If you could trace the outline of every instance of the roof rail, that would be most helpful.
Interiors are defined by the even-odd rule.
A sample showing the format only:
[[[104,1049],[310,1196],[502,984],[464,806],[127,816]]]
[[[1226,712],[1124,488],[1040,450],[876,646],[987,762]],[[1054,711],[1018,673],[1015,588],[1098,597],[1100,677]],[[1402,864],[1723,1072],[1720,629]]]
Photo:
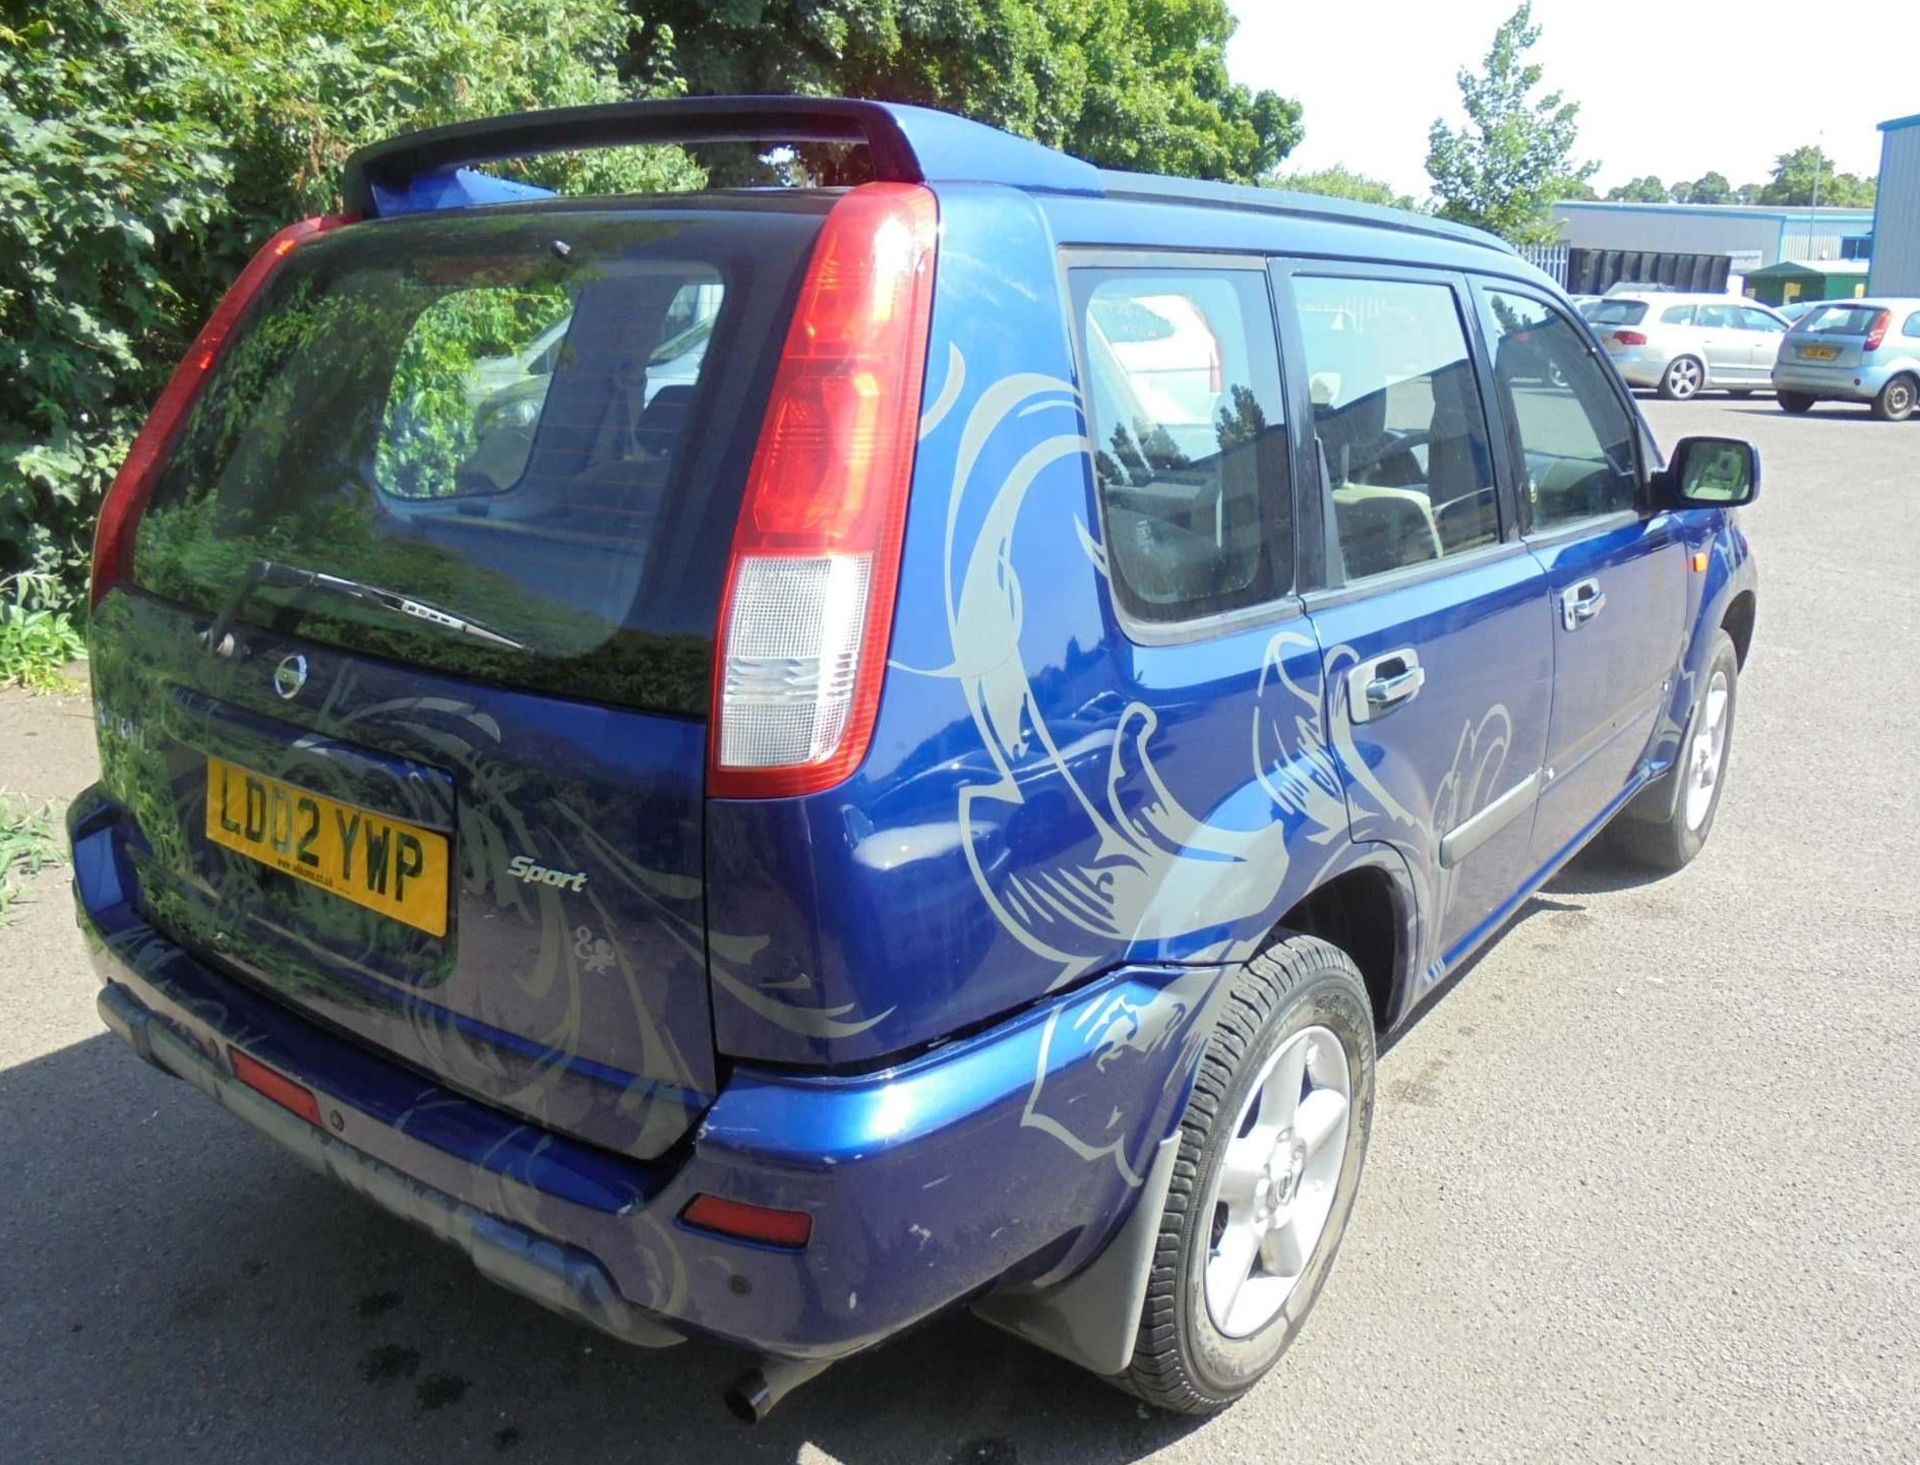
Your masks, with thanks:
[[[1509,243],[1477,228],[1417,212],[1282,189],[1197,180],[1153,174],[1104,170],[1100,174],[1106,196],[1231,208],[1389,229],[1472,244],[1511,254],[1517,253]]]
[[[555,108],[455,124],[404,134],[359,150],[346,161],[343,187],[347,211],[367,217],[411,211],[424,205],[406,198],[416,183],[439,186],[459,169],[514,157],[614,146],[740,141],[761,143],[852,142],[867,147],[877,180],[907,182],[984,181],[1037,190],[1098,196],[1103,190],[1100,172],[1090,164],[980,123],[932,109],[868,101],[787,96],[700,97]]]

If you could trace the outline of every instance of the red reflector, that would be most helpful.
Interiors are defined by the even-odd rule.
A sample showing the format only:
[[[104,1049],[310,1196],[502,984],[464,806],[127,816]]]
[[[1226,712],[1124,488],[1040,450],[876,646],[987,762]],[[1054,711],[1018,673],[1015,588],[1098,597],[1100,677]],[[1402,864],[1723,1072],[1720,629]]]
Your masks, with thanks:
[[[94,539],[90,604],[97,606],[109,589],[129,572],[134,530],[153,482],[206,378],[240,318],[287,254],[305,239],[353,220],[339,216],[327,216],[298,222],[277,233],[257,252],[224,296],[174,372],[134,442],[102,504]]]
[[[757,1206],[708,1194],[699,1194],[687,1207],[680,1217],[686,1224],[742,1239],[796,1249],[807,1246],[811,1235],[812,1217],[809,1213],[787,1211]]]
[[[1646,345],[1649,339],[1643,332],[1628,330],[1618,330],[1613,333],[1613,339],[1621,345],[1632,346],[1639,346]]]
[[[235,1077],[242,1083],[298,1117],[316,1126],[322,1123],[318,1101],[312,1091],[272,1069],[238,1049],[229,1046],[229,1056]]]

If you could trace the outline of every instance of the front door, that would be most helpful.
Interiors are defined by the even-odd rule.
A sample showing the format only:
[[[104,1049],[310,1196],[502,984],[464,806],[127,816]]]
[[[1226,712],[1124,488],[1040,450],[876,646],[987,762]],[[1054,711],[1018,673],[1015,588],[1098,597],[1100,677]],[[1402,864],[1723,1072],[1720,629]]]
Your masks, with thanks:
[[[1497,387],[1497,403],[1521,481],[1527,542],[1545,571],[1554,646],[1554,698],[1531,855],[1537,866],[1554,862],[1616,806],[1639,770],[1678,664],[1684,615],[1685,557],[1670,514],[1645,512],[1639,428],[1612,375],[1591,354],[1584,335],[1557,305],[1517,287],[1483,285],[1479,290]],[[1543,356],[1557,368],[1542,379],[1534,364]]]
[[[1303,363],[1324,483],[1329,587],[1307,598],[1321,648],[1331,730],[1355,839],[1390,843],[1405,857],[1421,887],[1422,942],[1429,981],[1489,930],[1529,873],[1529,834],[1550,709],[1552,647],[1541,565],[1519,543],[1501,494],[1468,327],[1470,301],[1462,282],[1444,275],[1394,270],[1346,273],[1305,263],[1278,271],[1286,284],[1283,326]]]
[[[1752,306],[1741,306],[1738,312],[1748,344],[1750,379],[1761,384],[1770,383],[1772,373],[1787,327],[1769,312]]]

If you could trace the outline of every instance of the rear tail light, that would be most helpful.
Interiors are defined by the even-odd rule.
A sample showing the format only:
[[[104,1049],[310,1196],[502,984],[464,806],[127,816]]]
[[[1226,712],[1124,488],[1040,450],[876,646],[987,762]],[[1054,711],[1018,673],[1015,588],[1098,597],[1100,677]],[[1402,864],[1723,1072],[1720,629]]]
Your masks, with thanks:
[[[804,1248],[811,1238],[812,1217],[809,1213],[773,1209],[701,1193],[683,1211],[681,1218],[685,1224],[740,1239],[795,1249]]]
[[[736,528],[717,635],[709,788],[718,797],[772,797],[817,791],[841,781],[864,759],[875,722],[890,632],[927,349],[936,248],[937,209],[932,193],[917,184],[872,183],[853,188],[833,206],[816,243],[777,371]]]
[[[239,319],[287,255],[306,238],[352,220],[338,215],[304,220],[279,231],[255,254],[214,310],[157,401],[103,501],[94,542],[90,603],[96,606],[112,586],[128,574],[134,531],[154,481],[193,403]]]
[[[1863,347],[1863,352],[1869,353],[1878,349],[1883,342],[1891,323],[1891,313],[1883,309],[1878,312],[1871,325]]]
[[[318,1100],[311,1090],[235,1048],[229,1047],[229,1057],[235,1077],[242,1083],[298,1117],[316,1126],[322,1123]]]
[[[1643,332],[1631,330],[1616,330],[1613,334],[1613,339],[1619,344],[1625,346],[1643,346],[1648,344],[1648,336]]]

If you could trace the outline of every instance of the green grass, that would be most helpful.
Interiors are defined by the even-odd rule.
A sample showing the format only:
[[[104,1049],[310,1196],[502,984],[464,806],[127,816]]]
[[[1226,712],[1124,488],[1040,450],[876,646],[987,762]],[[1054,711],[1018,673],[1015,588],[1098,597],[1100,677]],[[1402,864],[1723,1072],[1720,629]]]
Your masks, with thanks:
[[[0,687],[19,685],[38,691],[56,691],[63,683],[61,672],[84,654],[84,636],[67,610],[58,607],[58,584],[51,575],[24,572],[0,578]]]
[[[35,811],[23,802],[16,804],[13,796],[0,791],[0,927],[10,923],[13,908],[20,896],[22,880],[60,859],[51,808],[44,805]]]

